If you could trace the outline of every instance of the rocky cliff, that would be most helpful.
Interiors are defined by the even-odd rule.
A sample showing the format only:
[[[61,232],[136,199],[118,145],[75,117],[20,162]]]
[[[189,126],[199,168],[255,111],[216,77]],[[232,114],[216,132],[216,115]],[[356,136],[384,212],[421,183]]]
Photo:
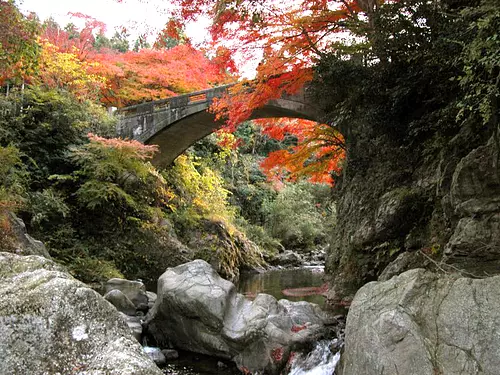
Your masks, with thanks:
[[[371,131],[372,139],[366,134],[353,132],[347,137],[349,156],[343,175],[335,192],[338,199],[338,225],[334,228],[327,263],[327,272],[330,276],[329,300],[335,303],[343,299],[351,299],[357,289],[366,282],[389,278],[408,269],[424,266],[446,272],[458,272],[466,276],[479,277],[500,273],[500,189],[499,148],[493,131],[483,127],[463,126],[454,134],[436,133],[418,145],[413,145],[408,141],[409,133],[397,136]]]

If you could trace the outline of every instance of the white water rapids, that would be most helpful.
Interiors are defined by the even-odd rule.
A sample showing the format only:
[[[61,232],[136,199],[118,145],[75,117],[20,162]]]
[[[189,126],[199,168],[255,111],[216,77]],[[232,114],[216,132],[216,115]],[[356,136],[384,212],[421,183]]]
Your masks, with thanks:
[[[331,351],[331,347],[335,347],[338,339],[332,340],[323,340],[316,343],[314,349],[306,355],[299,355],[293,360],[292,367],[288,375],[332,375],[340,358],[340,351],[335,353]]]

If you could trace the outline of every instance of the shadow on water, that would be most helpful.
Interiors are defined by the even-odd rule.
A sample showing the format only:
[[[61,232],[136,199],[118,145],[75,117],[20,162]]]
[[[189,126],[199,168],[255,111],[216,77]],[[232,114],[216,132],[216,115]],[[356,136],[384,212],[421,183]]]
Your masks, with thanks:
[[[231,361],[223,361],[216,358],[199,354],[183,351],[179,351],[179,359],[170,361],[164,368],[162,368],[164,374],[173,375],[241,375],[241,373]]]

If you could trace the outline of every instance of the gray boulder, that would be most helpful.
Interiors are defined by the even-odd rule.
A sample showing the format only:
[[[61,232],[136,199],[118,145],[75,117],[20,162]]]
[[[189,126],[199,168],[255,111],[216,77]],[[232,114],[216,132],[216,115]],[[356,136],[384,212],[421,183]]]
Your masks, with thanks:
[[[28,234],[26,228],[25,224],[22,219],[18,218],[14,213],[10,213],[10,218],[11,228],[15,238],[15,252],[20,255],[37,255],[42,256],[49,259],[51,258],[48,251],[45,246],[41,241],[35,239]]]
[[[428,266],[430,261],[426,258],[419,252],[405,252],[401,254],[383,270],[378,279],[378,281],[386,281],[408,270],[416,268],[422,268]]]
[[[146,289],[143,283],[139,281],[133,281],[124,279],[114,278],[107,281],[105,285],[105,294],[113,290],[118,290],[122,292],[137,308],[148,305],[148,297],[146,293]]]
[[[300,255],[290,250],[287,250],[280,254],[279,254],[275,262],[276,263],[281,266],[288,267],[297,267],[301,265],[302,263],[302,259]]]
[[[136,312],[136,307],[124,293],[123,294],[120,290],[114,289],[108,292],[104,295],[104,299],[111,303],[117,310],[127,315],[134,316]]]
[[[467,374],[496,375],[500,368],[500,282],[500,276],[483,279],[472,279],[455,276],[438,275],[421,269],[415,269],[404,273],[387,281],[368,283],[358,291],[351,306],[347,320],[345,343],[345,349],[339,369],[341,375],[390,375],[397,374],[430,375],[440,374],[445,375]]]
[[[245,299],[243,295],[237,293],[234,284],[221,278],[208,263],[199,259],[168,270],[160,278],[158,284],[158,298],[153,308],[146,317],[147,330],[161,346],[168,347],[171,343],[177,348],[234,360],[242,371],[277,373],[285,366],[291,351],[303,345],[309,344],[325,333],[326,325],[335,322],[316,305],[303,302],[294,303],[283,300],[279,302],[271,295],[259,294],[253,302]]]
[[[143,351],[115,309],[97,293],[72,277],[61,267],[52,261],[39,256],[20,256],[9,253],[0,253],[0,338],[0,374],[22,375],[63,374],[112,375],[161,375],[162,373]]]

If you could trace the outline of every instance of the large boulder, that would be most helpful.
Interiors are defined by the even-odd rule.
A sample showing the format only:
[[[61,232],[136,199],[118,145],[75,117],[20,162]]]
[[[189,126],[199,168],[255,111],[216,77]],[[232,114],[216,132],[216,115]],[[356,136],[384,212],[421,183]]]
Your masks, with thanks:
[[[355,296],[348,315],[346,328],[345,349],[339,369],[341,375],[388,375],[397,374],[430,375],[440,374],[445,375],[467,374],[496,375],[500,368],[500,281],[500,276],[491,277],[486,279],[473,279],[450,275],[444,276],[420,269],[414,269],[384,282],[372,282],[361,288]]]
[[[53,261],[39,256],[20,256],[9,253],[0,253],[0,338],[0,374],[24,375],[51,374],[133,375],[158,375],[162,373],[143,351],[141,346],[135,339],[115,308],[97,293],[72,277]]]
[[[234,284],[221,278],[209,264],[199,259],[168,270],[160,278],[158,284],[158,298],[153,308],[148,314],[146,321],[148,331],[160,345],[166,347],[172,344],[177,348],[234,360],[242,371],[277,373],[285,366],[291,351],[314,341],[327,330],[326,325],[335,322],[316,305],[303,302],[292,303],[284,300],[278,301],[270,295],[260,294],[252,301],[245,299],[243,295],[237,293]]]
[[[118,290],[124,294],[138,309],[147,308],[148,304],[148,297],[146,293],[146,289],[144,284],[140,281],[134,281],[123,279],[116,278],[112,278],[106,282],[105,287],[105,293],[107,294],[113,290]]]

